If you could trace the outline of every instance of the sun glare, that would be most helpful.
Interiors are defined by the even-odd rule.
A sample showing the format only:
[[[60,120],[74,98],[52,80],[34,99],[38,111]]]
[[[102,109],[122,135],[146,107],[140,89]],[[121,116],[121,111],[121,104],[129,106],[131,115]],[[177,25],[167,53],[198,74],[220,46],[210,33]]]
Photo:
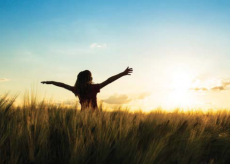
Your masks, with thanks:
[[[171,74],[171,81],[169,84],[169,88],[170,92],[168,96],[168,100],[167,104],[170,106],[179,107],[187,107],[192,105],[193,103],[193,98],[191,93],[190,92],[190,88],[194,87],[193,86],[193,82],[194,76],[186,72],[176,72]]]
[[[172,82],[171,85],[172,89],[177,91],[180,92],[186,91],[191,87],[192,83],[192,76],[184,72],[179,72],[181,73],[177,73],[173,74],[172,78]]]

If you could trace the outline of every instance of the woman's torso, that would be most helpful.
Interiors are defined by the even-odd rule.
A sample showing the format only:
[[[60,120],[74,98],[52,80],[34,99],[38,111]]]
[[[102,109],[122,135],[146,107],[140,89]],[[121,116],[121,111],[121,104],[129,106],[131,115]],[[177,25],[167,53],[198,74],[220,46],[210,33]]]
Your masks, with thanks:
[[[78,96],[80,101],[81,106],[81,110],[83,110],[87,108],[97,109],[98,108],[97,103],[97,93],[101,92],[100,91],[100,89],[99,84],[91,84],[89,87],[89,88],[86,94],[83,94],[79,95],[77,90],[74,91],[75,96]]]

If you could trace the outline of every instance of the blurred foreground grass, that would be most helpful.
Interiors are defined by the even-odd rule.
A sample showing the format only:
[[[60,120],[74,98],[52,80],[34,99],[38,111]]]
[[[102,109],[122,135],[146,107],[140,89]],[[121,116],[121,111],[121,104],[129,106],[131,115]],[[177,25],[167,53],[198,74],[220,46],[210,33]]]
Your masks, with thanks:
[[[20,107],[15,107],[13,103],[16,97],[10,98],[6,95],[0,98],[0,164],[59,164],[128,164],[220,164],[230,164],[230,112],[226,110],[221,110],[217,112],[212,112],[202,113],[202,111],[181,113],[177,111],[171,113],[167,113],[163,111],[154,111],[148,114],[140,112],[132,113],[125,111],[104,112],[101,108],[99,112],[93,113],[89,111],[81,112],[69,107],[53,105],[44,101],[37,102],[36,97],[25,97],[24,104]]]

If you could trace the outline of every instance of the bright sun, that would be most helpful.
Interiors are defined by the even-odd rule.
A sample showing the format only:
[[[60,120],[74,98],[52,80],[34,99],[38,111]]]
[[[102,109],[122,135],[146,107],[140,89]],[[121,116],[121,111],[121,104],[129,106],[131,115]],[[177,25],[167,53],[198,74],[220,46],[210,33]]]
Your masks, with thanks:
[[[193,87],[193,82],[194,76],[186,72],[182,72],[176,72],[171,74],[171,80],[169,83],[169,87],[170,91],[167,104],[171,106],[183,107],[187,107],[192,105],[193,103],[193,99],[192,95],[189,91],[189,89]]]
[[[174,73],[172,76],[172,81],[171,86],[173,90],[176,90],[181,92],[186,91],[190,88],[191,88],[192,84],[192,78],[194,78],[190,75],[184,72],[179,72],[181,73]]]

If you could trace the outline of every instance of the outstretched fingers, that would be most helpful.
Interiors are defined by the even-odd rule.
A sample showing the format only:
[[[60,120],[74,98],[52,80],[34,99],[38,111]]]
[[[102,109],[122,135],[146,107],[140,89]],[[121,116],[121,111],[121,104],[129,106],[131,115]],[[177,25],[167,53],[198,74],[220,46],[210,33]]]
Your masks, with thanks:
[[[125,71],[125,75],[131,75],[132,71],[133,73],[133,68],[131,68],[127,67]]]
[[[133,69],[132,69],[130,70],[129,70],[127,75],[131,75],[131,74],[133,71]]]

